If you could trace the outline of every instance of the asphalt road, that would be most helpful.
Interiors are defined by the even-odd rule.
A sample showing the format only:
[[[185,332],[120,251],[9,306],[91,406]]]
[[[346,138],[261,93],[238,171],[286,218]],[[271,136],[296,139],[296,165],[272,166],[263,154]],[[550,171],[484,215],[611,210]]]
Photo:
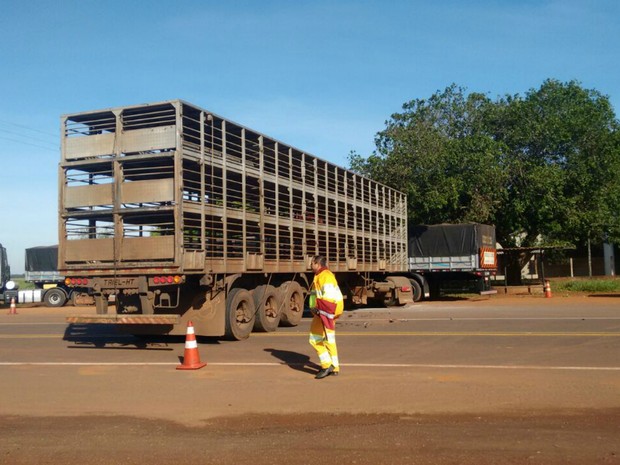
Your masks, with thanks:
[[[345,313],[338,323],[337,333],[342,375],[315,381],[316,357],[307,342],[308,318],[295,328],[280,328],[276,333],[254,334],[242,343],[199,338],[199,355],[208,366],[196,371],[175,370],[184,351],[184,338],[141,339],[116,332],[112,326],[68,326],[63,319],[68,314],[94,311],[86,308],[47,309],[18,307],[18,315],[0,315],[0,463],[145,463],[145,456],[154,464],[185,458],[193,463],[313,463],[326,457],[339,463],[612,463],[620,463],[620,297],[541,298],[491,298],[425,303],[403,308],[360,310]]]

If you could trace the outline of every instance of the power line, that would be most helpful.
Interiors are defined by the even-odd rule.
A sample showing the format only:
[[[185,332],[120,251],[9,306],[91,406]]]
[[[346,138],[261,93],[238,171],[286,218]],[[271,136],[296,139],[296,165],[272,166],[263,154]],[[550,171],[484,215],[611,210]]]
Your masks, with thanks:
[[[29,135],[21,134],[21,133],[5,129],[4,129],[0,127],[0,132],[8,133],[9,134],[13,136],[21,137],[26,138],[30,141],[35,141],[50,145],[57,148],[57,144],[41,138],[35,137]],[[27,142],[30,143],[32,142]]]
[[[50,148],[52,147],[48,147],[23,141],[2,136],[0,136],[0,139],[15,142],[19,144],[27,145],[43,149],[52,152],[57,152],[58,150],[57,148],[55,149]]]
[[[0,120],[0,123],[18,127],[26,129],[30,131],[38,132],[42,134],[54,137],[55,139],[59,135],[50,133],[28,126],[2,120]]]
[[[4,120],[0,120],[0,125],[4,125],[6,127],[0,127],[0,131],[13,137],[8,137],[4,135],[0,135],[0,139],[24,145],[35,147],[49,151],[58,152],[58,144],[46,138],[36,137],[33,133],[38,133],[46,136],[50,136],[57,140],[57,135],[35,128],[29,126],[11,122]],[[11,128],[18,128],[21,130],[16,130]],[[23,132],[24,128],[27,132]]]

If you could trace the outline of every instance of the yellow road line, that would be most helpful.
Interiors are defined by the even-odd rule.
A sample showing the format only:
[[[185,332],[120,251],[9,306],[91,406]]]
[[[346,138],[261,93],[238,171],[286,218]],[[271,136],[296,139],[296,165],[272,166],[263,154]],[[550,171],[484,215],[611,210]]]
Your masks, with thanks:
[[[366,337],[370,336],[375,337],[620,337],[620,332],[505,332],[424,332],[380,331],[358,332],[346,332],[337,332],[337,336],[342,337],[354,337],[359,336]],[[57,339],[61,338],[69,341],[81,339],[113,339],[132,338],[132,336],[127,334],[111,335],[69,335],[65,336],[57,334],[16,334],[14,335],[0,335],[0,339]],[[307,337],[307,332],[272,332],[270,333],[254,333],[249,337]]]
[[[396,331],[392,332],[386,331],[380,332],[376,331],[364,332],[337,332],[337,336],[376,336],[380,337],[389,336],[404,336],[427,337],[620,337],[620,332],[581,332],[577,333],[563,332],[404,332]],[[252,334],[252,337],[287,336],[305,336],[307,333],[262,333]]]

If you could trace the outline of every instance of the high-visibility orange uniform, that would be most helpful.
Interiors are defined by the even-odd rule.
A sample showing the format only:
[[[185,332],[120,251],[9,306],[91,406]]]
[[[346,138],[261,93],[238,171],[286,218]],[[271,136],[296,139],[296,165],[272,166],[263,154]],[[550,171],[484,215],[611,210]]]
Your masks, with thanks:
[[[313,287],[316,293],[316,313],[312,321],[309,337],[309,342],[317,351],[322,369],[328,368],[332,365],[336,374],[339,370],[339,363],[335,335],[335,321],[342,313],[344,309],[344,300],[336,279],[333,273],[328,268],[320,268],[316,273],[313,282]]]

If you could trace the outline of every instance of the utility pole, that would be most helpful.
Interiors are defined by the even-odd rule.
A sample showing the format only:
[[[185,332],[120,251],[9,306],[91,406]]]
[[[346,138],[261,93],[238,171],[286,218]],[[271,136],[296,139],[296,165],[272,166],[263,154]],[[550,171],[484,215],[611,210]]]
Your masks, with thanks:
[[[589,276],[591,279],[592,275],[592,265],[591,246],[591,242],[589,237],[588,240],[587,244],[588,252],[588,262]]]

